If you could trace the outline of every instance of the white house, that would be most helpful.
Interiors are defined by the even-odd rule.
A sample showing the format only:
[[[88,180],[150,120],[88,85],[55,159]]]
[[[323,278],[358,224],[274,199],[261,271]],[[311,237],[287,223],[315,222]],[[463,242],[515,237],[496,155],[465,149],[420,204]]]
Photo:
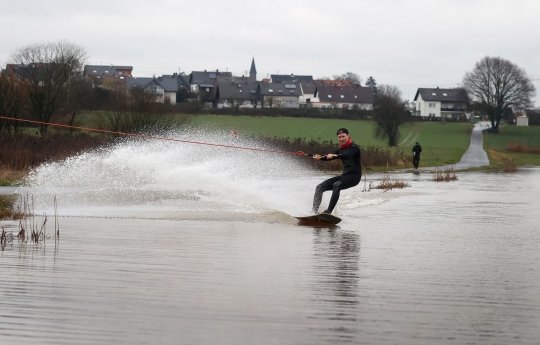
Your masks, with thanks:
[[[317,101],[311,102],[313,107],[324,108],[334,108],[351,109],[356,108],[362,110],[373,110],[373,106],[374,98],[372,89],[369,87],[363,87],[359,85],[336,85],[318,84],[314,96]]]
[[[158,102],[176,104],[176,97],[177,93],[180,88],[185,88],[189,90],[189,85],[186,80],[185,76],[174,73],[173,75],[164,75],[160,77],[148,78],[137,78],[131,77],[126,79],[126,86],[129,91],[140,90],[156,94],[156,99]]]
[[[299,101],[300,107],[307,106],[311,104],[312,103],[318,103],[319,99],[315,97],[315,94],[317,86],[315,83],[311,82],[302,82],[300,83],[299,83],[301,91],[301,96],[300,94]]]
[[[468,98],[464,89],[457,88],[453,89],[442,89],[438,88],[419,88],[415,96],[414,101],[416,105],[415,109],[414,116],[419,116],[423,119],[458,119],[463,116],[466,116],[466,106],[468,102]]]
[[[260,82],[259,85],[260,95],[263,108],[264,107],[291,108],[299,108],[299,98],[301,95],[301,89],[299,83],[270,83]]]

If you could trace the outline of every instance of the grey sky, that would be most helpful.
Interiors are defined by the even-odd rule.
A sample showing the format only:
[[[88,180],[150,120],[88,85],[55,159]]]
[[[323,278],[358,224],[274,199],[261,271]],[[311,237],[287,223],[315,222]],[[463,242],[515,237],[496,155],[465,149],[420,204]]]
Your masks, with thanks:
[[[122,0],[46,0],[0,0],[0,61],[3,65],[16,48],[32,43],[64,39],[82,46],[88,51],[90,64],[133,65],[135,76],[170,74],[179,70],[188,73],[193,70],[227,69],[240,76],[250,67],[251,57],[255,57],[259,78],[278,72],[282,74],[309,74],[320,77],[352,71],[359,74],[364,80],[371,75],[381,84],[399,85],[404,97],[412,100],[418,87],[457,87],[466,71],[473,69],[475,62],[487,55],[504,57],[524,68],[531,77],[540,78],[540,20],[540,1],[534,0],[321,0],[224,1]],[[540,81],[534,81],[535,85],[540,95]]]

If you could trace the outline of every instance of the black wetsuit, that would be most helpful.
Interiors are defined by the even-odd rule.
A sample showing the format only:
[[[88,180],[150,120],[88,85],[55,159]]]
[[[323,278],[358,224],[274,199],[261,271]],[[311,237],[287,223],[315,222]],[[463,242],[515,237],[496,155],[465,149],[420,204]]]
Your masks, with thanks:
[[[352,143],[346,148],[341,148],[334,152],[337,156],[336,158],[328,159],[324,157],[320,160],[326,160],[341,159],[344,166],[343,174],[329,179],[317,185],[315,192],[313,203],[313,212],[317,214],[322,200],[322,195],[324,191],[333,190],[328,209],[324,212],[331,213],[336,205],[340,195],[340,191],[346,189],[356,186],[360,182],[362,173],[361,168],[361,152],[359,147],[356,144]]]
[[[419,165],[420,158],[420,154],[422,151],[421,145],[417,144],[413,147],[412,151],[413,153],[413,164],[415,169],[418,169]]]

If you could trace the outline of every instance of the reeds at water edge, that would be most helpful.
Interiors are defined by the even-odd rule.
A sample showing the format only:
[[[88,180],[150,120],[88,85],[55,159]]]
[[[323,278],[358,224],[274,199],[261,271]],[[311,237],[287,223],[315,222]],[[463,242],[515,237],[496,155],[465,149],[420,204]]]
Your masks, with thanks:
[[[395,178],[393,178],[389,172],[389,166],[387,163],[387,167],[384,174],[383,173],[383,178],[379,185],[375,186],[372,187],[370,182],[370,190],[371,188],[378,189],[384,189],[384,192],[394,189],[401,189],[406,188],[412,186],[408,183],[403,181],[403,179],[399,180]]]
[[[512,158],[503,158],[503,160],[502,160],[504,165],[503,170],[504,172],[511,173],[516,172],[517,170],[514,159]]]
[[[8,243],[14,244],[13,243],[16,238],[21,244],[25,244],[29,241],[33,244],[41,244],[45,245],[48,239],[54,239],[55,247],[58,243],[60,238],[59,231],[59,226],[57,200],[55,195],[53,200],[54,212],[54,231],[52,235],[47,233],[46,224],[47,226],[48,217],[45,212],[40,215],[36,215],[33,195],[26,195],[19,198],[16,205],[14,206],[17,210],[14,213],[21,215],[18,219],[19,221],[18,231],[15,237],[12,232],[7,234],[2,226],[2,233],[0,236],[0,248],[3,251]]]
[[[440,170],[437,168],[435,172],[432,173],[432,180],[436,182],[446,182],[455,181],[459,179],[455,173],[453,168],[445,168],[444,170]]]

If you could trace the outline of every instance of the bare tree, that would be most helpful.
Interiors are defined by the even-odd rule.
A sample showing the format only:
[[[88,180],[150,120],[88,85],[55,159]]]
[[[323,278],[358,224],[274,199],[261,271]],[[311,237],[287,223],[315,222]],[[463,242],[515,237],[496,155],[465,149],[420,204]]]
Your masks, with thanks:
[[[253,107],[253,108],[257,108],[258,105],[260,100],[257,98],[252,98],[250,101],[250,102]]]
[[[270,97],[272,96],[265,98],[265,103],[267,104],[269,108],[273,108],[274,103],[275,105],[275,101],[274,97]]]
[[[224,103],[230,108],[232,109],[233,113],[234,113],[238,112],[239,108],[246,102],[242,99],[234,98],[228,98],[230,99],[226,99]]]
[[[405,102],[401,98],[401,92],[396,86],[386,85],[380,85],[374,101],[373,117],[376,124],[375,129],[375,134],[377,137],[388,138],[389,146],[396,146],[400,135],[399,131],[400,127],[412,120],[410,114],[407,110]]]
[[[498,57],[491,57],[487,56],[475,64],[473,71],[466,73],[463,82],[464,87],[467,91],[472,101],[477,104],[489,115],[492,126],[492,131],[498,133],[500,121],[510,108],[519,109],[523,109],[532,105],[532,99],[535,94],[535,88],[531,81],[524,70],[508,60]]]
[[[157,94],[141,90],[133,91],[128,93],[124,90],[113,90],[110,96],[108,108],[105,115],[105,127],[109,130],[117,132],[127,132],[136,133],[147,132],[157,130],[169,130],[175,127],[184,125],[188,121],[188,117],[170,114],[171,108],[170,104],[164,104],[156,101]]]
[[[82,111],[90,107],[94,97],[93,87],[91,82],[82,78],[78,78],[72,81],[68,92],[68,96],[66,101],[65,110],[63,118],[65,123],[71,126],[79,125],[79,118]],[[69,132],[72,132],[71,128]]]
[[[335,75],[332,77],[336,80],[345,81],[349,81],[355,84],[361,84],[361,79],[359,75],[355,73],[351,72],[347,72],[340,75]]]
[[[54,114],[66,103],[72,83],[81,77],[87,53],[82,47],[65,41],[34,44],[19,49],[14,52],[10,59],[13,64],[17,65],[17,74],[24,87],[25,94],[32,118],[38,121],[49,122]],[[39,129],[42,136],[46,133],[48,128],[47,124],[42,124]]]
[[[24,104],[22,85],[15,75],[0,74],[0,115],[12,118],[19,118]],[[11,129],[16,130],[18,126],[18,122],[9,120],[0,119],[0,131],[10,131]]]

